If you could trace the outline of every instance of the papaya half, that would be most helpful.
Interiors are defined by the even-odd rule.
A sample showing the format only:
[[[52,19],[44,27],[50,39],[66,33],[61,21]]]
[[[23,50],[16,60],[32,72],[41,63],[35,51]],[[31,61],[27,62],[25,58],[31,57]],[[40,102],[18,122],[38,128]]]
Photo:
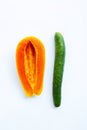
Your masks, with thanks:
[[[37,38],[33,36],[29,36],[31,37],[26,37],[19,42],[16,49],[16,61],[17,71],[23,88],[26,95],[27,96],[32,97],[34,95],[40,95],[42,91],[43,87],[44,74],[45,64],[45,49],[43,44],[42,41],[41,41]]]

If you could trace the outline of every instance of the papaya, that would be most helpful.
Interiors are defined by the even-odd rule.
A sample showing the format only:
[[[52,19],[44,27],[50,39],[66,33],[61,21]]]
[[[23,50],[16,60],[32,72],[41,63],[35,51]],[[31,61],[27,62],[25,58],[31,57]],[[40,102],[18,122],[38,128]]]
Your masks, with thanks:
[[[35,95],[40,95],[43,89],[44,72],[45,68],[45,49],[44,45],[41,40],[34,36],[28,36],[30,37],[26,37],[21,40],[18,44],[16,50],[16,63],[17,71],[19,76],[20,82],[21,80],[22,87],[26,95],[27,96],[31,97]]]

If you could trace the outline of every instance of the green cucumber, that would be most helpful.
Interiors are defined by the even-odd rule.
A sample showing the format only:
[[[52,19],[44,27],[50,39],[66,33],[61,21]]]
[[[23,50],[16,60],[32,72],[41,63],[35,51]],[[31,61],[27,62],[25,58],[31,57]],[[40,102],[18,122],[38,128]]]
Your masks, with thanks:
[[[53,81],[53,101],[55,106],[58,107],[61,105],[61,90],[63,75],[64,68],[65,56],[65,44],[64,39],[62,35],[63,34],[61,34],[58,32],[56,32],[54,37],[55,41],[55,57],[54,66]]]

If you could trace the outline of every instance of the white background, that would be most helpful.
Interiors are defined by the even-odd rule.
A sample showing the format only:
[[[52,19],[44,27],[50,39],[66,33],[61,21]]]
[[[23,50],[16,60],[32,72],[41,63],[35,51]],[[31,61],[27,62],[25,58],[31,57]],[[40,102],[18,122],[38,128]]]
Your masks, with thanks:
[[[0,130],[78,130],[87,129],[87,57],[86,59],[87,53],[87,4],[86,0],[26,0],[0,0]],[[41,95],[31,98],[26,98],[23,91],[19,78],[17,74],[15,62],[15,53],[16,47],[18,43],[22,38],[26,36],[31,36],[29,35],[33,35],[39,38],[43,41],[46,51],[46,63],[45,70],[43,91]],[[66,55],[64,72],[62,88],[62,100],[61,107],[57,108],[54,107],[52,97],[52,83],[53,75],[54,53],[54,34],[57,30],[62,33],[64,37],[66,45]]]

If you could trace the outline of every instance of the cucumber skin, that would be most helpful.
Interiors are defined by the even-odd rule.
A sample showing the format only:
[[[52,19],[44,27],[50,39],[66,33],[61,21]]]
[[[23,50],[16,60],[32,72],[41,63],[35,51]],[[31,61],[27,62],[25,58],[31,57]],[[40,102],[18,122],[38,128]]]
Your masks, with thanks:
[[[61,88],[62,84],[63,72],[64,68],[65,56],[65,45],[63,36],[58,32],[56,32],[55,35],[54,40],[55,38],[55,57],[54,66],[53,81],[53,101],[55,106],[58,107],[61,105]]]

